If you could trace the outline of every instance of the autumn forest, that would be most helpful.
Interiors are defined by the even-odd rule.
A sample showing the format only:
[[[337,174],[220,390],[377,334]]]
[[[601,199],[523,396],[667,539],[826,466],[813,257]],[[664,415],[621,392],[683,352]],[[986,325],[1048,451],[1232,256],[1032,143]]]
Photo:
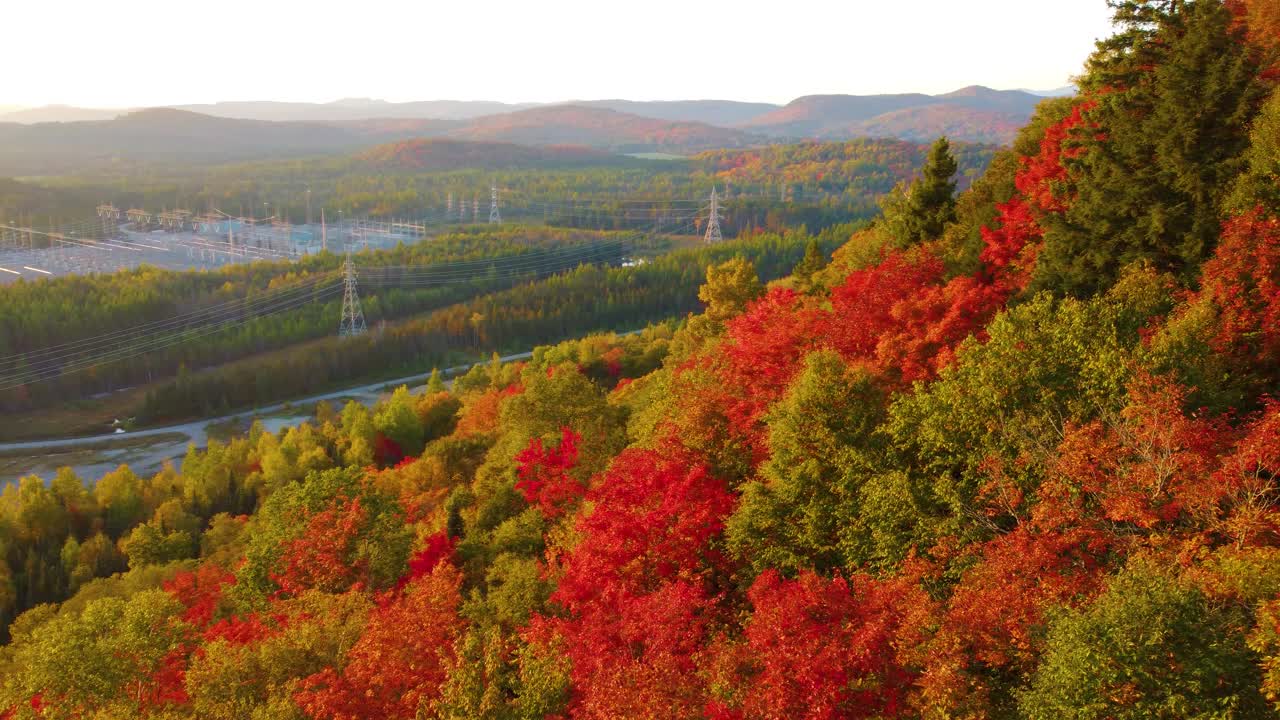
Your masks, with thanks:
[[[155,418],[184,417],[245,403],[244,387],[288,394],[382,366],[447,365],[447,350],[509,350],[476,341],[482,331],[537,350],[525,361],[480,363],[465,373],[388,393],[375,404],[320,405],[308,423],[211,442],[150,477],[123,466],[100,477],[27,477],[0,492],[0,719],[123,718],[250,720],[533,718],[1211,720],[1280,718],[1280,11],[1268,0],[1114,0],[1114,35],[1098,43],[1071,97],[1046,99],[1008,148],[933,142],[907,183],[884,182],[872,207],[860,190],[821,184],[848,157],[878,152],[879,143],[704,153],[692,183],[729,182],[773,196],[789,181],[813,195],[807,221],[778,208],[768,224],[743,214],[738,240],[707,248],[653,247],[646,265],[573,264],[566,242],[637,242],[624,228],[562,222],[519,244],[491,231],[453,234],[429,252],[432,263],[532,255],[557,264],[555,278],[490,277],[465,287],[381,295],[387,337],[348,360],[311,314],[156,359],[173,374],[187,362],[226,363],[204,374],[178,374],[145,400]],[[284,278],[286,269],[265,264],[216,275],[83,280],[86,288],[141,316],[158,292],[204,303],[254,272]],[[417,194],[473,179],[461,169],[444,181],[396,180]],[[29,327],[63,342],[76,331],[50,314]],[[665,175],[593,168],[653,190]],[[125,366],[85,383],[132,383],[145,369]],[[560,176],[512,173],[531,195]],[[272,355],[286,340],[314,342],[305,354]],[[40,398],[0,396],[14,410]],[[22,301],[54,308],[30,288]]]

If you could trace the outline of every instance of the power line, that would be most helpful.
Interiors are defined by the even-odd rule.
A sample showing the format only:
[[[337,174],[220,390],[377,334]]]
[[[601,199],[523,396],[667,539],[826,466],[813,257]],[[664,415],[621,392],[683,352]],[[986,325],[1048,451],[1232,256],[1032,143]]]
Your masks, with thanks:
[[[170,330],[176,327],[213,321],[232,313],[241,313],[251,310],[259,304],[271,302],[281,297],[307,289],[313,289],[316,285],[334,279],[330,276],[317,276],[292,285],[278,287],[262,295],[239,298],[168,318],[149,322],[126,329],[47,347],[37,350],[0,359],[0,368],[35,359],[39,360],[47,356],[57,356],[76,355],[91,351],[97,346],[125,341],[140,336],[152,335]]]
[[[243,317],[279,301],[314,290],[333,280],[332,275],[324,274],[257,296],[248,296],[170,318],[154,321],[130,328],[0,359],[0,369],[11,369],[24,363],[28,369],[42,365],[52,365],[68,358],[81,356],[115,345],[179,329]],[[574,262],[598,260],[610,251],[619,252],[625,248],[625,240],[615,240],[584,246],[568,246],[545,253],[530,253],[507,260],[481,259],[428,266],[374,266],[360,271],[370,284],[377,286],[393,285],[398,281],[428,284],[456,283],[485,278],[488,271],[495,271],[500,275],[539,274],[549,271],[557,271]]]
[[[55,367],[46,367],[33,376],[24,370],[0,378],[0,391],[76,373],[95,366],[121,361],[148,354],[231,328],[244,325],[256,319],[282,313],[302,306],[313,301],[311,297],[296,298],[251,318],[239,321],[223,323],[203,328],[199,327],[186,330],[167,338],[158,338],[140,345],[117,349],[108,353],[79,360]],[[320,293],[332,293],[338,286],[333,286]]]
[[[0,359],[0,390],[78,372],[89,367],[132,358],[243,325],[254,320],[292,310],[336,294],[339,285],[327,285],[332,276],[318,276],[258,297],[249,296],[181,315]],[[373,266],[362,270],[373,287],[419,287],[497,277],[532,277],[561,272],[573,266],[623,257],[627,241],[619,239],[584,246],[562,246],[516,256],[506,261],[483,258],[444,264],[438,267],[408,266]],[[356,264],[349,253],[343,271],[343,335],[354,335],[366,330],[356,287]],[[364,221],[369,227],[393,230],[424,230],[421,223]],[[666,224],[694,216],[663,214],[648,232],[656,233]],[[166,249],[126,240],[105,243],[123,249]],[[165,221],[175,225],[191,215],[187,211],[166,211]],[[497,203],[497,186],[491,186],[491,219],[501,220]],[[106,205],[99,207],[99,218],[119,218],[120,210]],[[144,211],[131,210],[126,214],[132,219],[149,222],[152,216]],[[28,228],[29,232],[72,243],[64,233],[44,233]],[[606,213],[602,216],[636,220],[627,209],[623,215]],[[355,234],[367,230],[360,220],[353,220]],[[574,212],[589,212],[588,208],[575,204],[569,208]],[[230,220],[244,220],[215,209],[217,213]],[[195,240],[175,244],[190,247],[190,243],[210,246]],[[478,215],[478,197],[473,203],[473,214]]]
[[[168,338],[176,337],[181,338],[187,333],[211,327],[215,330],[244,323],[274,314],[283,308],[291,309],[325,296],[338,287],[334,285],[295,290],[266,300],[260,299],[251,304],[246,302],[242,310],[233,309],[222,315],[208,319],[198,324],[181,325],[161,333],[132,334],[108,344],[102,344],[92,348],[41,357],[29,363],[18,362],[11,365],[4,373],[3,378],[19,377],[34,372],[38,373],[63,368],[68,365],[88,361],[92,364],[98,359],[115,357],[125,346],[129,348],[156,349],[165,345]]]
[[[300,308],[307,304],[336,294],[339,285],[323,286],[323,281],[330,278],[316,278],[309,282],[322,284],[318,286],[295,286],[272,297],[258,298],[251,317],[246,317],[234,307],[223,309],[224,314],[208,319],[201,325],[187,325],[168,335],[157,334],[158,326],[141,327],[81,342],[94,343],[58,354],[37,350],[44,355],[34,363],[21,367],[11,367],[9,372],[0,376],[0,390],[7,389],[75,373],[95,366],[128,359],[201,338],[216,332],[244,325],[253,320]],[[566,257],[547,257],[532,265],[506,268],[508,277],[524,274],[538,275],[563,271],[566,260],[599,259],[586,255],[571,255]],[[470,280],[472,276],[455,274],[409,278],[402,284],[406,287]],[[363,327],[363,313],[344,311],[344,325],[348,330],[347,335],[360,334],[350,329]],[[32,358],[29,354],[6,359],[11,364],[19,364]],[[136,343],[103,351],[103,345],[113,340],[118,344]],[[384,278],[374,281],[375,286],[391,284]],[[172,323],[181,319],[175,318],[161,322]],[[62,345],[64,350],[77,342]],[[344,294],[348,285],[343,282]]]

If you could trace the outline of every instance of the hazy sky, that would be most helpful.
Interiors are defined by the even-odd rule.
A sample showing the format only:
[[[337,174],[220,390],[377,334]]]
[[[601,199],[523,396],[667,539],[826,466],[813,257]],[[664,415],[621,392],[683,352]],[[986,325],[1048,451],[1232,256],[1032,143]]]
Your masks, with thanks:
[[[4,65],[0,104],[121,107],[253,99],[328,101],[343,97],[373,97],[396,101],[435,99],[542,101],[623,97],[636,100],[714,98],[782,102],[813,93],[945,92],[974,83],[1000,88],[1055,89],[1079,71],[1095,40],[1109,33],[1108,12],[1103,0],[498,0],[487,2],[424,0],[114,0],[7,0],[0,5]]]

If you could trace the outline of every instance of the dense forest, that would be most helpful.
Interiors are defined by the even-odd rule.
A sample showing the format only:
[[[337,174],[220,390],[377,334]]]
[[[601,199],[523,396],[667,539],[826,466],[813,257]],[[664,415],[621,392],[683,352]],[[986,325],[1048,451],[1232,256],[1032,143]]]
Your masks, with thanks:
[[[889,197],[875,226],[851,231],[830,255],[805,235],[789,276],[765,283],[746,251],[699,269],[701,312],[624,337],[602,334],[539,349],[527,363],[480,365],[448,386],[435,374],[417,394],[400,388],[374,406],[319,407],[314,422],[191,450],[180,466],[143,479],[124,467],[88,484],[66,470],[48,482],[32,476],[0,493],[0,583],[0,718],[613,718],[1210,719],[1280,717],[1280,126],[1280,18],[1272,3],[1231,0],[1116,0],[1116,35],[1099,43],[1080,80],[1081,96],[1049,102],[966,191],[956,194],[956,159],[945,139],[934,144],[912,185]]]
[[[14,412],[171,377],[182,368],[192,371],[335,334],[342,303],[339,255],[326,253],[290,262],[258,262],[202,272],[175,272],[146,267],[120,273],[69,276],[0,287],[0,388],[0,408]],[[441,309],[475,297],[590,264],[620,264],[625,258],[663,252],[671,247],[669,238],[531,227],[506,227],[500,230],[473,228],[386,250],[360,252],[353,259],[363,283],[363,305],[368,321],[376,323]]]
[[[816,252],[829,254],[854,227],[841,224],[813,236],[803,232],[763,233],[714,246],[672,251],[668,237],[513,226],[500,231],[473,230],[391,250],[358,254],[363,311],[372,333],[360,338],[336,337],[342,299],[337,256],[310,257],[299,263],[257,263],[210,273],[170,273],[150,269],[13,286],[12,302],[0,311],[0,336],[31,352],[0,366],[0,398],[11,418],[20,419],[23,413],[73,404],[90,395],[139,386],[148,388],[133,407],[104,409],[96,430],[121,413],[142,425],[215,415],[338,388],[360,381],[403,376],[486,356],[492,351],[511,352],[593,331],[632,329],[687,313],[697,307],[696,290],[706,266],[737,254],[752,259],[767,279],[785,275],[813,242]],[[0,439],[32,438],[20,421],[0,430]],[[68,427],[72,435],[91,431],[83,427]],[[184,323],[166,319],[181,310]],[[87,312],[71,313],[90,298]]]
[[[498,186],[505,218],[603,230],[619,229],[700,230],[694,218],[715,184],[724,195],[723,211],[726,230],[730,235],[762,228],[774,232],[802,224],[814,230],[875,215],[878,198],[919,171],[929,146],[892,139],[771,146],[756,149],[713,151],[683,159],[643,160],[567,148],[537,150],[511,145],[432,140],[390,144],[345,157],[262,162],[186,170],[162,166],[110,176],[69,177],[47,180],[48,192],[64,193],[67,209],[60,222],[92,216],[96,203],[107,199],[120,207],[217,207],[234,214],[252,213],[266,202],[281,215],[299,223],[305,220],[309,190],[313,207],[327,207],[331,216],[412,217],[438,223],[471,221],[470,204],[488,200],[491,185]],[[995,152],[994,146],[958,144],[954,147],[964,187],[982,172]],[[33,213],[15,200],[13,212]],[[75,197],[94,197],[93,203],[75,204]]]
[[[338,338],[330,331],[327,338],[211,368],[201,373],[181,372],[176,378],[151,388],[136,413],[137,421],[147,424],[221,414],[233,409],[304,396],[362,379],[402,377],[497,352],[509,353],[588,332],[639,329],[649,323],[680,316],[697,307],[696,291],[706,267],[733,255],[751,259],[767,280],[787,273],[812,244],[814,255],[831,251],[850,226],[830,228],[814,238],[802,233],[764,234],[722,244],[677,251],[640,264],[612,267],[602,264],[584,264],[571,271],[443,307],[417,317],[378,326],[375,331],[358,338]]]

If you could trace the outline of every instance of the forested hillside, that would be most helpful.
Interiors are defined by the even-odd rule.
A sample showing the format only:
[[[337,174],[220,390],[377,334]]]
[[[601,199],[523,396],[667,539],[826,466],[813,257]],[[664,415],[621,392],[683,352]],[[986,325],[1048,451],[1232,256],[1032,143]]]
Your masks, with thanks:
[[[0,291],[0,388],[0,408],[15,412],[170,378],[180,370],[194,371],[334,334],[341,314],[341,256],[327,253],[292,262],[264,262],[233,266],[212,272],[175,272],[146,267],[107,275],[70,276],[9,286]],[[364,279],[363,303],[370,323],[393,320],[443,308],[475,297],[595,263],[618,264],[632,252],[666,248],[667,241],[606,233],[510,227],[500,231],[482,230],[463,231],[391,250],[362,252],[355,258]],[[135,362],[118,361],[133,348],[140,348]]]
[[[731,235],[758,227],[775,232],[802,224],[813,230],[874,215],[879,199],[897,184],[909,181],[922,165],[929,145],[892,140],[860,140],[830,143],[804,143],[739,150],[711,151],[679,160],[642,160],[578,148],[535,148],[510,144],[436,140],[415,140],[379,146],[345,157],[227,165],[188,171],[171,168],[116,176],[60,178],[49,185],[62,192],[109,200],[120,207],[216,206],[233,213],[257,206],[263,197],[275,198],[281,212],[295,222],[304,222],[308,189],[314,207],[327,206],[331,215],[426,218],[434,222],[470,220],[470,216],[447,215],[449,197],[459,204],[488,198],[491,186],[497,185],[505,218],[584,228],[699,231],[690,217],[715,185],[721,189],[726,231]],[[985,169],[996,147],[955,143],[963,188]]]
[[[431,137],[540,146],[579,145],[612,152],[666,152],[685,154],[727,147],[745,147],[766,142],[764,137],[742,131],[695,122],[653,119],[599,107],[565,105],[535,108],[463,120],[366,117],[329,122],[264,121],[219,117],[167,107],[131,111],[109,119],[27,124],[0,121],[0,176],[21,176],[143,172],[174,165],[206,166],[262,158],[289,158],[337,155],[391,141]]]
[[[957,195],[953,148],[938,140],[913,183],[888,197],[874,227],[846,231],[834,252],[798,233],[773,240],[792,268],[780,281],[742,254],[699,269],[701,312],[630,337],[596,336],[539,349],[527,363],[480,365],[448,388],[435,376],[418,395],[401,388],[373,407],[318,408],[315,422],[190,451],[180,467],[141,479],[124,467],[87,485],[72,474],[26,479],[0,494],[0,619],[9,629],[0,657],[0,718],[597,718],[1210,719],[1280,718],[1280,60],[1270,3],[1209,0],[1115,2],[1116,35],[1097,44],[1074,97],[1048,102],[971,187]],[[643,294],[650,280],[636,272],[607,285]],[[550,306],[523,300],[512,316]]]
[[[727,147],[743,147],[762,142],[765,138],[744,132],[697,122],[661,120],[643,117],[601,107],[562,105],[527,109],[507,114],[482,117],[469,121],[465,126],[449,131],[451,137],[481,141],[500,141],[534,145],[559,145],[571,143],[618,152],[658,152],[687,153]]]
[[[176,379],[152,388],[137,411],[138,420],[145,423],[203,417],[273,400],[285,400],[365,379],[402,376],[485,356],[490,352],[510,353],[588,332],[639,329],[647,324],[680,316],[697,307],[697,287],[707,266],[732,255],[750,258],[766,278],[778,278],[802,257],[810,241],[820,253],[836,246],[835,238],[850,226],[837,226],[813,238],[800,233],[764,234],[716,246],[676,251],[642,263],[616,267],[605,261],[583,263],[573,270],[445,306],[402,321],[379,325],[376,333],[352,341],[334,337],[329,327],[319,340],[213,367],[202,373],[180,373]]]
[[[432,172],[465,169],[490,169],[520,167],[568,167],[598,165],[626,165],[624,158],[580,146],[534,147],[503,143],[466,142],[442,139],[415,139],[372,148],[356,156],[356,163],[378,171],[390,170]]]
[[[954,139],[972,143],[1009,144],[1040,102],[1041,97],[1017,90],[1000,91],[980,86],[970,86],[953,92],[935,96],[912,94],[857,96],[847,95],[819,95],[798,98],[785,106],[742,123],[743,129],[781,136],[819,138],[834,140],[864,137],[893,138],[916,142],[923,141],[945,134]]]
[[[39,176],[94,172],[116,172],[164,164],[208,165],[260,158],[291,157],[343,152],[385,141],[422,135],[425,120],[410,128],[351,128],[315,123],[264,122],[213,117],[180,110],[158,108],[132,112],[107,120],[34,124],[0,123],[0,174],[8,176]]]

